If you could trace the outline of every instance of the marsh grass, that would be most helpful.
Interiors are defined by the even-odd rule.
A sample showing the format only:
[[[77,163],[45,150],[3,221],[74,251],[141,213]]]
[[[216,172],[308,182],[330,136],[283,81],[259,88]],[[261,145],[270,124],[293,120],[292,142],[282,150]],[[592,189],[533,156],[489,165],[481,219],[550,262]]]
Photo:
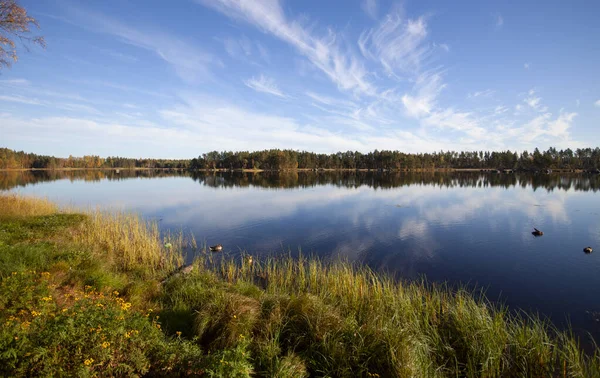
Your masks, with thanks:
[[[45,199],[21,196],[16,194],[9,195],[2,195],[0,202],[0,219],[3,219],[17,217],[38,216],[54,214],[58,211],[58,207],[53,203]]]
[[[137,271],[138,273],[170,271],[181,265],[182,261],[181,251],[183,243],[183,238],[182,234],[173,235],[169,234],[162,236],[155,221],[146,221],[137,215],[120,212],[104,212],[96,210],[88,212],[88,218],[76,235],[76,241],[85,245],[95,246],[96,252],[100,258],[104,259],[124,271]]]
[[[584,353],[572,334],[554,329],[550,323],[525,313],[516,314],[489,302],[481,293],[422,282],[400,282],[366,267],[342,261],[327,262],[311,257],[232,258],[208,253],[191,236],[187,248],[198,253],[191,274],[172,274],[181,263],[185,244],[182,235],[161,235],[155,222],[146,222],[136,215],[91,211],[81,214],[59,209],[48,202],[0,195],[0,325],[0,374],[22,376],[73,374],[83,376],[109,371],[117,375],[202,375],[220,377],[305,377],[310,376],[361,377],[600,377],[600,352]],[[132,329],[140,330],[132,339]]]
[[[595,377],[600,375],[600,354],[597,349],[592,355],[586,355],[571,334],[560,331],[539,317],[512,313],[465,289],[452,290],[444,285],[434,285],[423,282],[398,282],[374,272],[368,268],[344,262],[323,262],[316,258],[269,258],[249,265],[246,258],[222,260],[216,265],[207,263],[209,256],[199,256],[194,274],[167,283],[163,295],[163,307],[178,309],[178,315],[189,314],[194,334],[205,349],[232,348],[237,342],[235,335],[252,340],[249,347],[253,354],[256,371],[267,377],[291,370],[290,376],[307,374],[321,376],[460,376],[481,377],[526,376]],[[169,330],[172,320],[168,315],[164,322]]]

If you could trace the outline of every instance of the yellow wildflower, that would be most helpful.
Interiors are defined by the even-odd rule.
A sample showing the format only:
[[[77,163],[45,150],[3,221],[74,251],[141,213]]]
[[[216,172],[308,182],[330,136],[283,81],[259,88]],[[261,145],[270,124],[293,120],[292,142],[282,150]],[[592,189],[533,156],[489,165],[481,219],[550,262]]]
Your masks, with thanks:
[[[103,342],[101,346],[103,347],[101,348],[108,348],[110,346],[110,342],[105,342],[107,341]]]
[[[87,358],[84,362],[85,365],[87,366],[91,365],[94,361],[94,359],[90,358],[88,360]]]
[[[181,331],[177,331],[176,333],[178,337],[180,337],[182,333]]]
[[[50,301],[52,300],[52,296],[46,296],[48,297],[44,297],[43,296],[42,301]]]
[[[120,295],[119,294],[119,292],[115,290],[114,292],[113,290],[113,294],[116,296]]]

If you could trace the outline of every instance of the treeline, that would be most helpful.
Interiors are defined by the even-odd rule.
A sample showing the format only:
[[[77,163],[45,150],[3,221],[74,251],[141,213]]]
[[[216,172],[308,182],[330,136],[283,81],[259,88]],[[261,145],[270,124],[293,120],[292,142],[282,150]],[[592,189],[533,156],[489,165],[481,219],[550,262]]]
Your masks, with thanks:
[[[377,150],[365,154],[351,151],[328,154],[317,154],[312,152],[276,149],[251,152],[246,151],[236,152],[209,152],[190,160],[150,159],[138,159],[115,157],[102,158],[97,156],[92,156],[60,158],[15,151],[5,148],[0,148],[0,169],[24,169],[39,168],[52,169],[75,168],[155,168],[200,169],[234,169],[275,170],[306,169],[349,169],[422,170],[451,168],[539,170],[546,169],[563,169],[594,170],[600,168],[600,148],[591,148],[558,150],[552,147],[542,152],[537,148],[532,152],[524,151],[520,153],[508,151],[499,152],[479,151],[465,152],[443,151],[434,153],[410,154],[397,151]]]
[[[52,156],[39,155],[31,153],[26,153],[22,151],[16,151],[6,148],[0,148],[0,169],[68,169],[75,168],[82,169],[105,168],[122,168],[126,169],[143,168],[166,168],[187,169],[191,160],[153,159],[141,158],[137,159],[118,157],[111,157],[103,158],[98,156],[90,155],[91,156],[61,158]]]
[[[499,152],[480,151],[468,152],[456,152],[452,151],[435,153],[411,154],[395,151],[377,150],[365,154],[351,151],[328,154],[318,154],[304,151],[284,150],[267,150],[252,152],[210,152],[193,159],[190,164],[190,169],[260,169],[265,170],[306,169],[371,169],[404,170],[446,168],[509,169],[535,170],[548,169],[595,169],[600,167],[600,148],[571,149],[561,150],[552,147],[543,152],[536,148],[532,153],[524,150],[521,154],[509,151]]]

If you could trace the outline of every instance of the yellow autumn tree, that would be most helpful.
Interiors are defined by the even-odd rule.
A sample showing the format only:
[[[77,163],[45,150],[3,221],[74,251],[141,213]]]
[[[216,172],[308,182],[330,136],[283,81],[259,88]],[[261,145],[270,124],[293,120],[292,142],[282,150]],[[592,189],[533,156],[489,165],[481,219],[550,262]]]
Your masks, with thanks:
[[[32,25],[39,29],[39,23],[27,14],[27,11],[14,0],[0,0],[0,69],[3,67],[10,67],[11,63],[18,61],[17,48],[17,41],[21,43],[26,49],[28,44],[36,44],[45,47],[45,39],[41,36],[32,36],[30,28]]]

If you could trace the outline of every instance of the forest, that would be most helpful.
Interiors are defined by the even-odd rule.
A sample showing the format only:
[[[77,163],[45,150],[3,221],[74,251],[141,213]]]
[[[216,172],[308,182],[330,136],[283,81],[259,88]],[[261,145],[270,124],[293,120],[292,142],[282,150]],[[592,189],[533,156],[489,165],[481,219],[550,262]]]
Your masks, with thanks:
[[[412,154],[398,151],[377,150],[367,153],[349,151],[330,154],[320,154],[304,151],[272,149],[252,152],[244,151],[237,152],[219,151],[208,152],[190,160],[180,159],[160,159],[87,156],[63,158],[16,151],[6,148],[0,148],[0,169],[61,169],[84,168],[122,168],[127,169],[140,168],[197,169],[260,170],[320,169],[383,169],[387,170],[474,169],[500,169],[531,170],[556,169],[581,170],[597,170],[600,166],[600,148],[585,148],[558,150],[551,146],[547,151],[541,151],[537,148],[532,152],[524,151],[520,153],[508,150],[500,152],[481,151],[459,152],[454,151]]]

